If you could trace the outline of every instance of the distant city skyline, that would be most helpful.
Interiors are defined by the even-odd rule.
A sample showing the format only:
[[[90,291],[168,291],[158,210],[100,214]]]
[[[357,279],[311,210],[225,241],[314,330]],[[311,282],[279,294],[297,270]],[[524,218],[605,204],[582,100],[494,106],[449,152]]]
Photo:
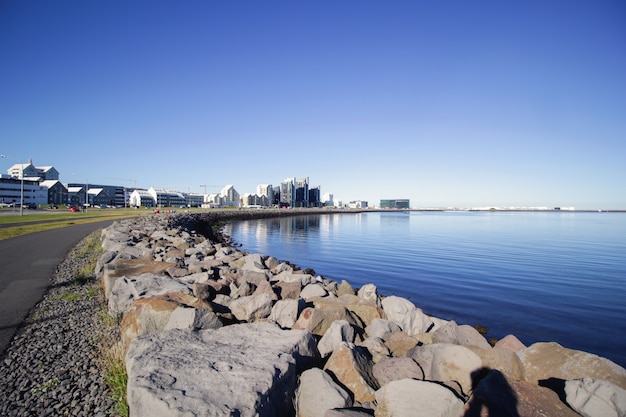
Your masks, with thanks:
[[[277,182],[292,174],[311,177],[311,183],[344,202],[362,200],[376,204],[382,199],[409,199],[414,207],[558,206],[582,209],[626,209],[626,163],[626,3],[617,0],[504,3],[500,2],[360,1],[297,3],[243,1],[238,3],[200,2],[68,2],[4,2],[0,8],[0,56],[4,57],[0,75],[0,152],[9,158],[0,159],[2,173],[17,161],[53,164],[67,182],[113,182],[130,187],[164,187],[186,192],[214,192],[231,183],[242,193],[254,193],[258,184]]]

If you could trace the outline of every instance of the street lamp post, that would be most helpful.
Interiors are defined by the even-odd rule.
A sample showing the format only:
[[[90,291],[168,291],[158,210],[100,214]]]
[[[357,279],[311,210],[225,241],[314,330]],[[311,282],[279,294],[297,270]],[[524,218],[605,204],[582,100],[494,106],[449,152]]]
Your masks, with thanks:
[[[23,216],[23,212],[24,194],[24,168],[22,162],[21,165],[21,172],[20,177],[21,181],[20,194],[20,216]],[[7,156],[5,155],[0,155],[0,158],[7,158]]]

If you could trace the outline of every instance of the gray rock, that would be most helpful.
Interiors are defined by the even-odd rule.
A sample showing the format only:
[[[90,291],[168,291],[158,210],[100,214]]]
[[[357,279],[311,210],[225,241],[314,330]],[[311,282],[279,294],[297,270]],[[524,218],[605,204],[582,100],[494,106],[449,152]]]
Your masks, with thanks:
[[[422,369],[416,361],[407,357],[387,357],[383,358],[373,366],[373,374],[381,387],[392,381],[408,378],[423,380],[424,378],[424,373]]]
[[[584,417],[626,417],[626,390],[619,387],[606,381],[587,378],[565,381],[565,392],[567,404]]]
[[[294,413],[292,401],[299,371],[309,366],[309,362],[317,356],[314,338],[309,331],[285,331],[270,323],[259,323],[228,326],[220,329],[203,331],[173,330],[155,335],[136,338],[131,344],[126,356],[126,367],[128,371],[128,402],[131,416],[170,417],[196,415],[209,416],[290,416]]]
[[[185,307],[177,307],[171,314],[167,323],[164,328],[164,331],[175,329],[185,329],[198,330],[215,329],[223,327],[223,325],[218,316],[210,310]]]
[[[458,345],[440,343],[431,345],[417,346],[408,352],[406,356],[413,359],[420,365],[424,372],[424,376],[425,380],[444,382],[452,380],[458,382],[461,386],[465,395],[469,394],[472,388],[472,381],[471,374],[483,366],[482,362],[479,356],[466,347]]]
[[[352,405],[351,396],[346,390],[333,381],[332,377],[326,372],[318,368],[312,368],[302,373],[296,395],[296,408],[298,417],[324,417],[326,411],[330,409],[348,407]]]
[[[342,342],[353,343],[355,335],[354,329],[346,320],[335,320],[318,343],[318,350],[321,356],[325,357],[331,354],[338,345]]]
[[[389,348],[385,344],[384,340],[380,338],[376,337],[369,337],[356,345],[365,347],[368,351],[372,357],[372,361],[375,363],[379,362],[383,358],[391,355]]]
[[[389,320],[395,323],[406,333],[411,336],[427,332],[433,325],[433,321],[411,302],[405,298],[394,296],[383,298],[382,303],[383,309]]]
[[[315,297],[323,297],[329,294],[328,293],[321,284],[309,284],[302,289],[299,296],[306,300]]]
[[[268,294],[260,294],[256,295],[243,297],[234,300],[230,302],[229,307],[231,311],[239,321],[254,321],[266,318],[270,316],[272,310],[273,302],[272,297]]]
[[[284,300],[278,300],[273,307],[269,319],[272,321],[277,323],[281,328],[292,328],[296,321],[299,313],[301,312],[305,305],[304,299],[286,299]]]
[[[389,336],[393,333],[401,330],[399,326],[395,323],[385,319],[373,319],[369,325],[365,329],[368,336],[373,337],[377,337],[382,339],[387,340]]]
[[[376,412],[376,417],[457,417],[462,416],[463,402],[455,396],[452,391],[436,383],[411,379],[403,379],[390,382],[375,392],[378,405]]]
[[[381,304],[380,298],[377,292],[377,287],[373,284],[366,284],[359,289],[357,293],[358,297],[375,305],[380,306]]]
[[[127,312],[130,308],[132,301],[141,298],[165,294],[171,292],[179,292],[185,294],[191,294],[192,292],[188,286],[174,279],[164,276],[147,273],[132,277],[123,277],[116,280],[111,291],[108,302],[109,313],[115,316]]]

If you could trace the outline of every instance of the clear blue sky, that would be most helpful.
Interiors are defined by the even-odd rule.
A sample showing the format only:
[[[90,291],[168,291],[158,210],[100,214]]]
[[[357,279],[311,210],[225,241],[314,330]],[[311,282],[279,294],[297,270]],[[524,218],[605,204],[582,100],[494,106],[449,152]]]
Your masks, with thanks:
[[[289,177],[310,177],[310,183],[346,202],[362,198],[375,206],[382,198],[410,198],[412,206],[575,206],[581,209],[626,209],[626,1],[581,0],[508,2],[496,1],[181,1],[0,1],[0,153],[15,159],[0,159],[2,173],[16,160],[32,158],[35,165],[55,165],[64,183],[84,181],[173,188],[183,191],[216,191],[230,183],[241,193],[254,192],[259,183],[277,184]]]

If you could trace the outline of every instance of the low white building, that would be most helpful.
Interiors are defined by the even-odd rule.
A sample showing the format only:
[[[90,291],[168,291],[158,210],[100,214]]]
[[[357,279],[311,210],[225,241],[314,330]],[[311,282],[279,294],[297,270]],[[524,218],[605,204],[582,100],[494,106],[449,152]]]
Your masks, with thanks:
[[[223,197],[219,194],[206,194],[204,197],[204,202],[202,206],[205,208],[218,208],[223,206],[224,205],[224,201]]]
[[[129,197],[129,206],[134,207],[156,207],[156,201],[148,190],[138,189],[134,189]]]
[[[367,201],[363,201],[359,200],[357,201],[353,201],[349,202],[348,207],[350,208],[357,209],[361,209],[366,208],[368,207],[368,203]]]
[[[155,200],[158,207],[176,207],[185,206],[186,204],[185,196],[181,193],[173,190],[163,188],[159,188],[151,187],[148,192],[153,198]]]

